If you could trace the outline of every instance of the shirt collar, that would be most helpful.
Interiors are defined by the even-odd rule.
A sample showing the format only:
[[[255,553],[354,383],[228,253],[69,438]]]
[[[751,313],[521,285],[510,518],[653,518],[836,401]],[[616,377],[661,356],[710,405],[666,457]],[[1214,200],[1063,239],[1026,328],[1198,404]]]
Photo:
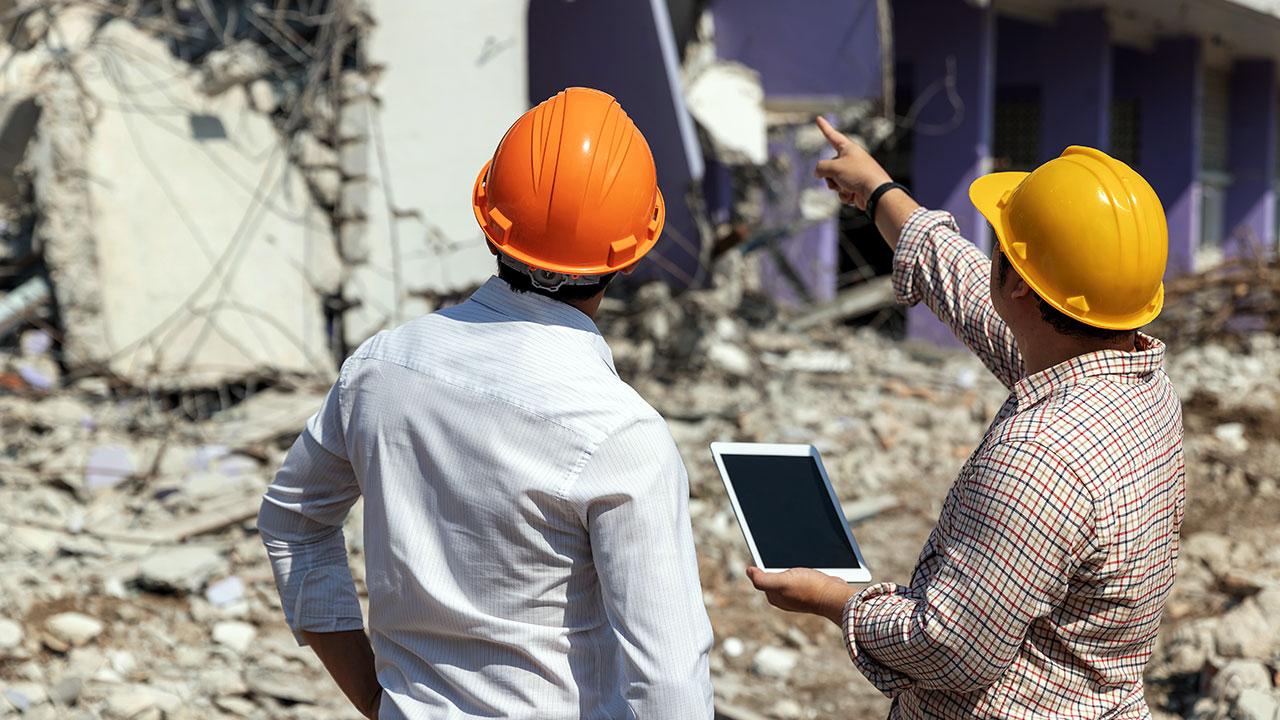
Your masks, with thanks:
[[[550,326],[559,326],[587,333],[593,345],[606,363],[616,374],[611,351],[593,320],[581,311],[567,304],[533,292],[515,292],[507,282],[496,276],[490,278],[472,294],[470,300],[511,319]]]
[[[1136,380],[1144,378],[1161,369],[1165,353],[1165,345],[1157,339],[1138,332],[1135,352],[1105,350],[1081,355],[1023,379],[1014,386],[1014,394],[1019,412],[1040,402],[1059,389],[1072,386],[1091,378],[1110,377],[1121,380]]]

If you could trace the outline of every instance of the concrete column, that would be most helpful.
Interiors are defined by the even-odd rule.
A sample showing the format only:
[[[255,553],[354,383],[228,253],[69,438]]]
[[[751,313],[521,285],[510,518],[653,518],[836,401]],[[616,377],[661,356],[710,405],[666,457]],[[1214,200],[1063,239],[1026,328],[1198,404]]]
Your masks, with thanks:
[[[911,84],[917,97],[924,93],[932,94],[917,117],[917,130],[914,135],[912,178],[917,199],[927,207],[949,211],[955,218],[963,234],[985,251],[989,248],[989,226],[967,198],[970,183],[989,169],[993,121],[995,56],[995,14],[989,7],[979,8],[957,0],[914,0],[895,4],[895,36],[899,60],[905,60],[915,69]],[[943,342],[954,342],[949,330],[940,324],[926,307],[913,308],[907,323],[910,337]],[[964,103],[960,113],[948,99],[947,76],[954,79],[954,91]]]
[[[1041,154],[1044,161],[1056,157],[1069,145],[1084,145],[1105,150],[1109,149],[1113,67],[1109,27],[1101,8],[1060,13],[1053,29],[1045,33],[1042,60],[1043,89]]]
[[[1225,215],[1227,234],[1224,250],[1229,255],[1252,255],[1260,252],[1269,254],[1275,251],[1276,205],[1275,179],[1280,106],[1277,102],[1278,90],[1277,66],[1274,60],[1237,61],[1233,67],[1230,90],[1229,171],[1233,179],[1226,196]]]
[[[1138,91],[1141,104],[1141,145],[1139,170],[1155,189],[1165,208],[1169,231],[1169,258],[1167,275],[1174,276],[1192,271],[1200,224],[1201,109],[1203,95],[1202,48],[1196,37],[1159,40],[1153,53],[1145,58]]]

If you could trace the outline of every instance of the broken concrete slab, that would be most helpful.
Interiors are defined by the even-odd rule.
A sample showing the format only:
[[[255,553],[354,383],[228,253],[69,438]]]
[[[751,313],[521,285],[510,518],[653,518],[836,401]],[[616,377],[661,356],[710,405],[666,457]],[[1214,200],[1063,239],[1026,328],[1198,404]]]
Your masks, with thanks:
[[[139,564],[138,584],[144,588],[165,592],[191,593],[199,590],[208,578],[220,569],[224,563],[221,553],[213,547],[201,546],[183,546],[162,551],[143,559]]]
[[[37,229],[64,322],[64,354],[69,365],[103,367],[132,384],[167,387],[201,387],[264,371],[328,376],[334,371],[321,297],[337,288],[341,270],[328,220],[311,197],[269,119],[250,108],[245,91],[236,87],[212,98],[200,93],[198,75],[170,54],[163,43],[121,20],[105,24],[76,65],[98,110],[92,121],[81,109],[88,101],[64,72],[53,72],[40,95],[42,117],[34,150],[35,190],[42,217]]]

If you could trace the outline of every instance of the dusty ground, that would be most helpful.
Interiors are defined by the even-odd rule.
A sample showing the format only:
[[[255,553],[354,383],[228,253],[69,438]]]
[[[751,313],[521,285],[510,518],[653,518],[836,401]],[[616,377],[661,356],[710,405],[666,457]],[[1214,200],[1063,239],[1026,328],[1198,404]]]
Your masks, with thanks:
[[[296,648],[283,623],[265,558],[244,507],[252,504],[322,388],[260,394],[203,422],[175,421],[176,412],[144,398],[116,397],[90,378],[50,395],[0,395],[0,514],[7,529],[0,543],[0,712],[36,718],[355,718],[308,652]],[[889,508],[855,525],[855,532],[876,578],[906,580],[952,480],[1006,393],[969,355],[912,346],[845,329],[793,334],[751,325],[747,301],[734,297],[735,314],[696,304],[680,308],[657,296],[647,299],[664,310],[641,318],[606,317],[620,369],[668,419],[690,471],[693,515],[706,601],[717,637],[712,662],[718,700],[732,718],[884,718],[889,704],[851,667],[833,625],[772,610],[742,576],[748,555],[706,448],[711,440],[815,441],[845,503],[876,501]],[[1188,504],[1183,568],[1148,675],[1150,701],[1158,716],[1263,717],[1274,700],[1280,559],[1274,509],[1280,472],[1280,347],[1272,336],[1259,336],[1240,350],[1204,347],[1172,356],[1169,371],[1187,403]],[[129,465],[115,476],[85,476],[103,446],[123,447]],[[360,579],[361,523],[354,517],[347,531]],[[219,526],[211,505],[236,519]],[[72,610],[89,618],[66,620]]]

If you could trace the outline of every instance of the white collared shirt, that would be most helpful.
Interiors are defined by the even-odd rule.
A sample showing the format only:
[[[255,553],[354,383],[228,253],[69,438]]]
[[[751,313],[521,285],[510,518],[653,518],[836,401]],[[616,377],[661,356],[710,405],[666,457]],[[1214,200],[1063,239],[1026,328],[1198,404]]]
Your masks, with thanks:
[[[687,507],[687,473],[663,419],[616,375],[608,347],[590,318],[568,305],[531,293],[518,293],[493,277],[466,302],[371,337],[348,359],[322,407],[295,443],[264,499],[258,526],[272,562],[287,620],[294,631],[335,632],[364,627],[340,528],[350,506],[363,495],[369,626],[383,697],[381,719],[501,718],[711,718],[713,713],[708,661],[712,633],[703,604]]]

